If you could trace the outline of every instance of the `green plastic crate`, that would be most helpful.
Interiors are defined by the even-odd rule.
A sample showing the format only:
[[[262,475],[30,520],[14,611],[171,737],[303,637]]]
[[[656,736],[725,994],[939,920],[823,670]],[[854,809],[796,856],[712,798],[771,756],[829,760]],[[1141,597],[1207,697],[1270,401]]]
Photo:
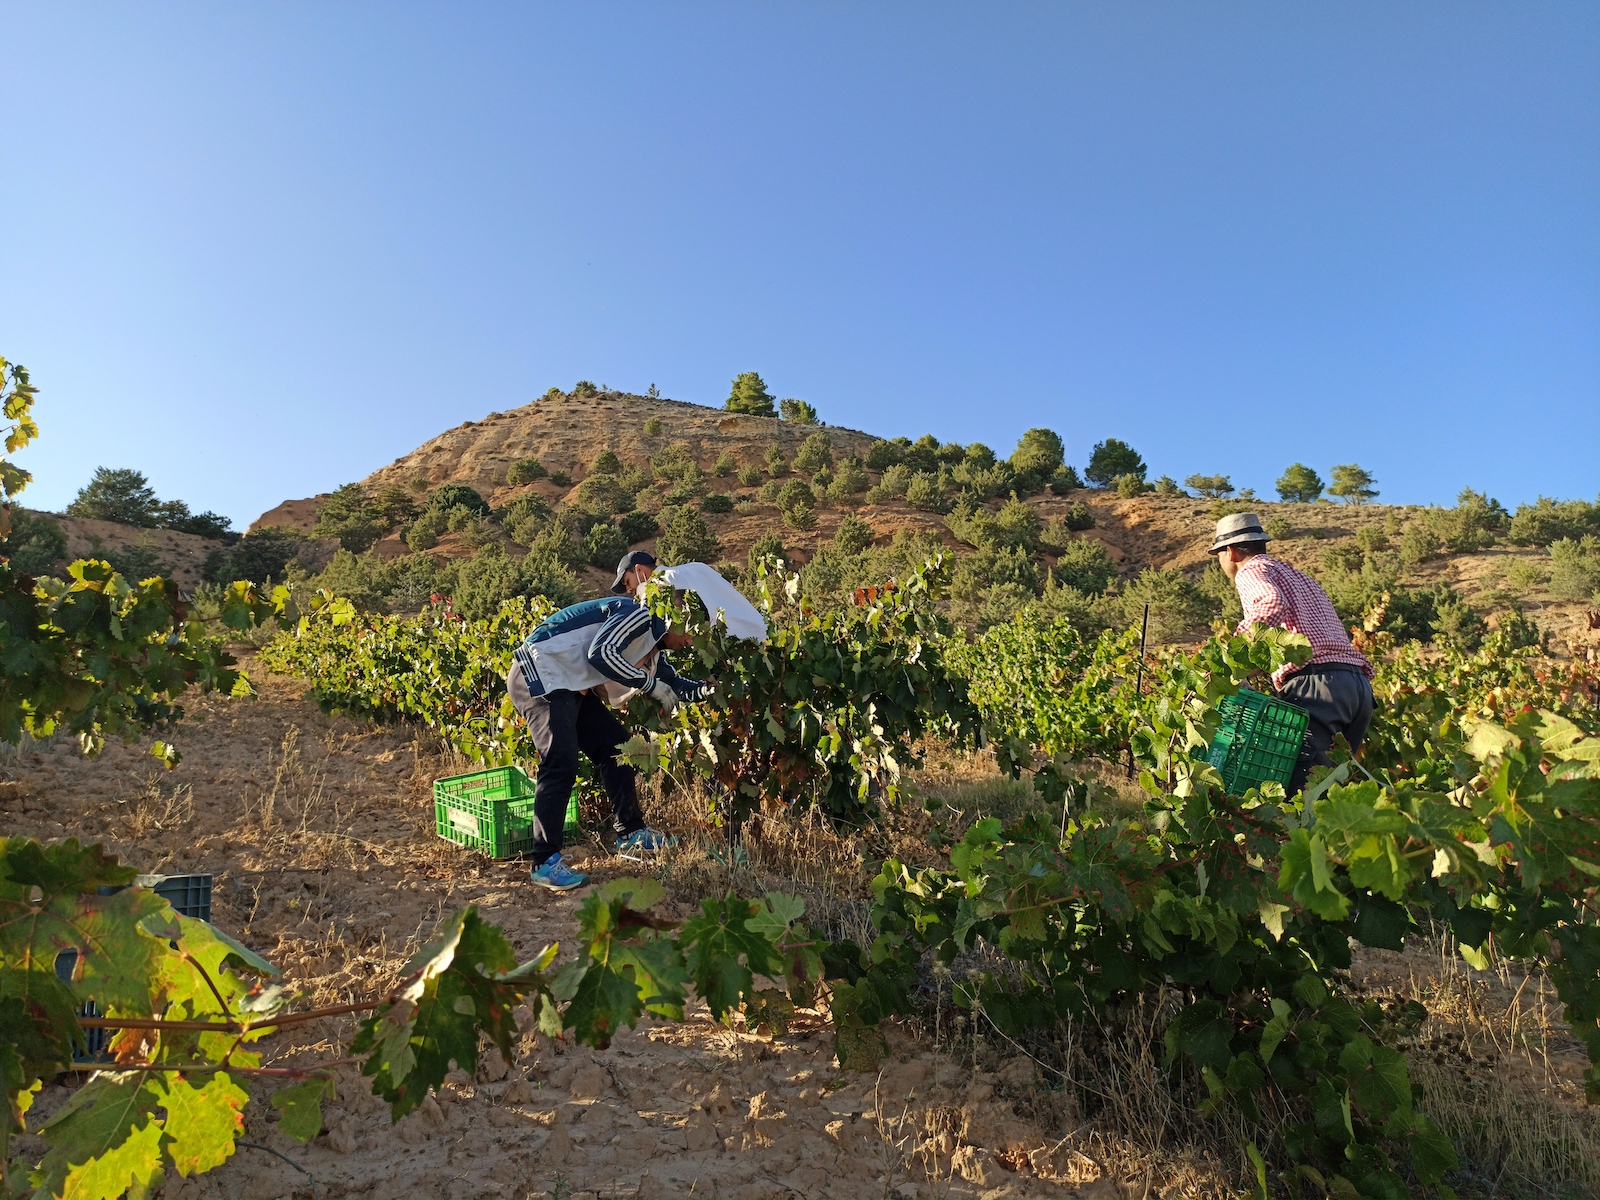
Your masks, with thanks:
[[[1223,700],[1220,705],[1221,725],[1209,748],[1208,761],[1220,770],[1228,795],[1238,795],[1264,782],[1276,781],[1287,787],[1299,757],[1307,726],[1307,713],[1295,705],[1249,689],[1241,689],[1236,695]]]
[[[508,766],[435,780],[434,791],[437,835],[460,845],[477,849],[493,858],[512,858],[532,850],[534,838],[534,782],[520,767]]]

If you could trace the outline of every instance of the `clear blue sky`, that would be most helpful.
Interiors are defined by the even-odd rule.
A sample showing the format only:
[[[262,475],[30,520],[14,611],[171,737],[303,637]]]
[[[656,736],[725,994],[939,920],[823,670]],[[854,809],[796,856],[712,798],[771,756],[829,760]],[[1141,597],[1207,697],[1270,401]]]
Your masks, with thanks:
[[[0,4],[10,71],[0,114],[7,180],[0,192],[0,352],[28,365],[43,393],[30,504],[59,508],[100,464],[144,469],[160,492],[247,522],[272,504],[359,478],[445,428],[581,379],[719,405],[735,372],[758,369],[778,395],[809,399],[830,423],[1010,447],[1027,426],[1055,427],[1076,464],[1106,435],[1131,440],[1157,473],[1223,472],[1266,493],[1285,464],[1361,462],[1392,502],[1447,502],[1466,484],[1506,501],[1600,493],[1600,7],[1592,3],[1381,3],[1360,4],[224,4]]]

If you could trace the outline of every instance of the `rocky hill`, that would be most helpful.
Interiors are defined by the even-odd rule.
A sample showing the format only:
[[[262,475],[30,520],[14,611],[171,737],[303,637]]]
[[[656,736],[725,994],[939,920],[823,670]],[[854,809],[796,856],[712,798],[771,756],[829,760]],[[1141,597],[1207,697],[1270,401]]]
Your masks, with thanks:
[[[420,498],[448,483],[469,485],[498,509],[534,492],[553,506],[573,502],[596,457],[609,449],[625,463],[643,463],[671,447],[684,447],[709,476],[718,457],[728,454],[742,467],[760,464],[774,444],[791,460],[805,439],[820,431],[827,436],[836,458],[865,458],[876,437],[853,429],[804,425],[645,396],[603,392],[589,395],[553,393],[521,408],[495,413],[448,430],[360,481],[369,495],[395,484]],[[1125,579],[1150,566],[1197,577],[1210,563],[1205,551],[1217,509],[1213,500],[1150,494],[1122,498],[1109,490],[1084,488],[1059,496],[1047,490],[1026,500],[1044,522],[1064,517],[1074,505],[1088,506],[1094,525],[1077,536],[1101,542]],[[1414,586],[1450,585],[1490,618],[1513,602],[1521,604],[1573,651],[1592,654],[1599,639],[1588,604],[1560,600],[1541,590],[1539,562],[1549,558],[1543,547],[1511,547],[1505,541],[1470,554],[1440,550],[1407,568],[1407,582]],[[708,482],[735,502],[734,511],[704,516],[730,560],[738,562],[762,533],[778,528],[789,551],[803,562],[831,539],[847,512],[866,520],[880,544],[902,531],[935,535],[950,549],[965,550],[940,513],[877,489],[841,505],[818,504],[814,529],[783,528],[778,510],[761,500],[760,487],[727,474]],[[1359,566],[1358,534],[1364,551],[1391,543],[1425,510],[1387,505],[1288,504],[1252,499],[1252,507],[1279,531],[1274,551],[1299,566],[1324,570],[1331,551],[1343,545]],[[326,495],[286,501],[258,518],[250,527],[279,526],[310,534]],[[554,476],[514,486],[506,478],[512,464],[534,457]],[[430,551],[437,557],[464,557],[472,551],[449,533]],[[382,558],[393,559],[409,549],[393,531],[373,548]],[[1049,552],[1039,559],[1043,568],[1054,564]],[[601,572],[586,582],[598,587]],[[1003,459],[1011,447],[996,446]]]

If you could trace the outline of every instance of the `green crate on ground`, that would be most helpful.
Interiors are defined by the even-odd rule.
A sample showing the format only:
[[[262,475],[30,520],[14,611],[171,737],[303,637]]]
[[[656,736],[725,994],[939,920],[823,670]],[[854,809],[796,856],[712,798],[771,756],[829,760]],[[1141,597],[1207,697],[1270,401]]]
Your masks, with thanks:
[[[1288,786],[1302,747],[1307,726],[1307,713],[1295,705],[1249,689],[1241,689],[1236,695],[1223,700],[1219,706],[1221,725],[1210,746],[1208,761],[1220,770],[1228,795],[1238,795],[1263,782],[1275,781]]]
[[[512,858],[531,850],[534,838],[534,782],[520,767],[509,766],[438,779],[434,785],[436,832],[440,837],[466,847],[478,849],[492,858]]]

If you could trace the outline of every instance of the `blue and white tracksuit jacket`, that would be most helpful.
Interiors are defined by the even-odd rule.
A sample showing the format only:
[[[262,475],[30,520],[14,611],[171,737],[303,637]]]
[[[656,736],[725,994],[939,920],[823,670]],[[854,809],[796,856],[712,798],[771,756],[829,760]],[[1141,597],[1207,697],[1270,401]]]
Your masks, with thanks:
[[[667,624],[629,597],[617,596],[586,601],[562,609],[545,620],[514,652],[514,662],[522,671],[531,695],[538,696],[557,690],[581,691],[611,682],[634,689],[648,689],[657,678],[668,684],[684,700],[697,696],[702,684],[678,675],[656,649],[667,631]]]

